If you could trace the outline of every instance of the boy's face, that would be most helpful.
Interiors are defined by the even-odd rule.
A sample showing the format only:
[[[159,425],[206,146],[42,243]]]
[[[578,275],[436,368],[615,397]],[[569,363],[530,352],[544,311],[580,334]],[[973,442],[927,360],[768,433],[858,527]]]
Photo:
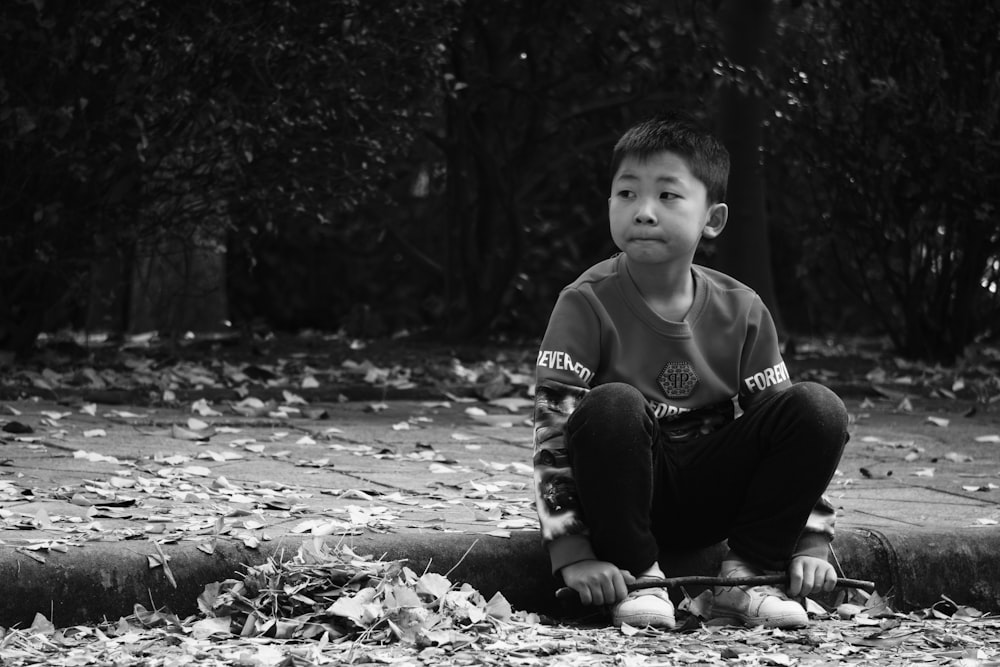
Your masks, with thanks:
[[[692,262],[700,237],[715,238],[723,229],[728,213],[726,205],[721,203],[709,205],[704,184],[692,175],[685,159],[672,152],[664,151],[642,160],[628,155],[622,162],[613,178],[609,206],[610,229],[613,240],[631,261],[646,264],[668,263],[680,261]]]

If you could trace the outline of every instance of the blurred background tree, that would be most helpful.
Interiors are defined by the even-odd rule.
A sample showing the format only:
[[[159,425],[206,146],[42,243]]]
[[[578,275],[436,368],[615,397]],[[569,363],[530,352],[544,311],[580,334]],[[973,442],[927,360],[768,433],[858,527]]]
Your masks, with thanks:
[[[835,314],[810,317],[831,329],[870,327],[888,336],[899,353],[909,357],[951,362],[977,337],[996,335],[999,300],[997,290],[1000,226],[995,193],[1000,172],[1000,5],[962,0],[932,4],[823,1],[797,9],[783,43],[770,135],[788,199],[782,203],[783,233],[798,265],[800,301]]]
[[[772,14],[772,0],[729,0],[720,10],[726,58],[716,68],[723,73],[719,89],[718,116],[719,134],[730,153],[731,169],[727,195],[731,216],[725,232],[717,241],[718,254],[715,264],[717,268],[753,287],[768,307],[781,333],[787,336],[781,308],[776,294],[766,202],[769,191],[765,178],[764,123],[769,106],[767,97],[768,53],[773,47],[774,18]],[[783,274],[780,278],[786,280],[791,277]]]
[[[440,2],[211,0],[164,5],[143,0],[9,0],[0,14],[0,346],[28,350],[39,332],[60,329],[215,331],[228,326],[339,330],[353,336],[383,336],[408,332],[446,340],[539,336],[558,290],[588,265],[614,252],[606,227],[607,159],[616,137],[629,125],[667,106],[684,106],[718,129],[735,156],[730,196],[735,222],[699,259],[735,274],[759,291],[783,322],[784,334],[885,334],[903,355],[948,361],[997,329],[1000,227],[995,204],[998,153],[997,7],[965,0],[930,5],[824,0],[711,0],[693,3],[446,0]]]

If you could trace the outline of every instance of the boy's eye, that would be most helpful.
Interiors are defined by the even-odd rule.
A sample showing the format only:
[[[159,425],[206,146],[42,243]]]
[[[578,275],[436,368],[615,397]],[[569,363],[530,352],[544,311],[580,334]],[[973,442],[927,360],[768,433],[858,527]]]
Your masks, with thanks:
[[[635,195],[633,191],[627,190],[622,190],[617,193],[618,197],[625,199],[629,199],[634,198]]]
[[[678,198],[678,196],[676,193],[668,192],[664,192],[660,194],[660,199],[670,200]]]

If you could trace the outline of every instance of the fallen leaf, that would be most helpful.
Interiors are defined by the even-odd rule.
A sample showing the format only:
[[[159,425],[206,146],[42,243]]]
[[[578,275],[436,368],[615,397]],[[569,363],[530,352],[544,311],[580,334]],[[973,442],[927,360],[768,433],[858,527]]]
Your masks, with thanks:
[[[122,418],[140,418],[144,415],[137,414],[132,412],[120,410],[111,410],[107,415]]]
[[[473,403],[477,401],[477,399],[473,397],[459,396],[451,392],[444,392],[444,395],[451,401],[457,403]]]
[[[292,405],[308,405],[308,402],[303,398],[286,390],[282,390],[282,395],[285,404]]]
[[[851,619],[864,612],[865,608],[860,605],[848,603],[843,603],[837,607],[836,611],[839,617],[846,620]]]
[[[176,439],[189,441],[204,442],[210,440],[212,434],[208,433],[201,433],[176,425],[171,425],[170,436]]]
[[[202,398],[192,404],[191,409],[192,411],[197,413],[201,416],[221,416],[222,413],[212,408],[206,399]]]
[[[17,552],[27,556],[40,563],[44,564],[48,561],[45,557],[39,554],[35,553],[28,549],[21,547],[19,547],[14,549]]]
[[[431,572],[427,572],[420,577],[416,586],[416,592],[429,595],[434,599],[439,599],[445,596],[448,591],[452,586],[451,582],[444,576],[440,574]]]
[[[534,407],[534,401],[525,398],[513,397],[506,397],[504,398],[499,398],[489,401],[489,404],[507,409],[510,412],[514,413],[522,409]]]
[[[158,463],[161,463],[173,466],[178,466],[191,461],[191,457],[184,455],[177,454],[173,455],[165,456],[159,453],[154,455],[153,460]]]
[[[486,612],[488,616],[502,620],[507,620],[512,616],[513,610],[507,599],[498,591],[489,600],[486,607]]]
[[[199,459],[209,458],[217,462],[223,462],[233,460],[239,460],[244,458],[244,456],[236,452],[226,451],[218,452],[207,450],[198,455]]]
[[[29,434],[34,432],[34,429],[30,426],[17,421],[12,421],[3,425],[2,430],[5,432],[15,434]]]
[[[29,629],[34,634],[46,635],[47,636],[54,634],[56,629],[53,623],[52,623],[43,615],[36,612],[32,623]]]
[[[628,637],[632,637],[636,635],[640,632],[639,628],[633,626],[626,622],[622,622],[620,627],[620,631],[624,636]]]
[[[373,588],[364,588],[352,597],[339,597],[326,611],[327,613],[349,619],[361,628],[370,626],[372,622],[378,618],[379,607],[373,601],[377,593]]]
[[[1000,486],[992,483],[988,483],[988,484],[976,486],[966,485],[962,486],[963,490],[971,492],[988,492],[993,490],[1000,489]]]
[[[227,615],[222,617],[210,617],[199,620],[189,626],[191,633],[194,638],[202,640],[207,639],[213,636],[228,636],[232,634],[230,629],[231,621]]]
[[[258,417],[269,413],[276,404],[272,401],[266,402],[254,397],[248,397],[232,405],[232,409],[239,414],[248,417]]]
[[[348,489],[337,496],[342,499],[359,499],[369,501],[374,500],[373,496],[358,489]]]
[[[73,454],[74,458],[79,459],[84,459],[93,462],[105,462],[115,464],[121,464],[120,460],[112,456],[104,455],[94,452],[89,452],[82,450],[76,450]]]
[[[158,567],[162,567],[165,575],[174,588],[177,588],[177,582],[168,564],[171,557],[165,554],[158,543],[154,541],[152,543],[157,552],[155,555],[151,554],[147,555],[150,570]]]
[[[187,426],[189,430],[196,431],[200,431],[208,428],[209,424],[202,420],[192,417],[187,420]]]

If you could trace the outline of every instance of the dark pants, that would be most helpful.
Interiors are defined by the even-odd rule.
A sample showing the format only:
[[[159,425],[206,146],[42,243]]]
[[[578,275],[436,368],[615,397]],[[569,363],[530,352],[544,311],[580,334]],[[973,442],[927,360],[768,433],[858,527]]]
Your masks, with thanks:
[[[661,436],[659,423],[639,391],[623,382],[598,385],[580,402],[566,425],[567,445],[585,523],[597,557],[636,574],[650,568],[663,550],[708,546],[728,538],[729,548],[747,561],[767,569],[785,569],[810,512],[827,487],[840,460],[847,437],[847,413],[841,398],[820,384],[801,382],[763,401],[726,426],[688,442],[674,443]]]

